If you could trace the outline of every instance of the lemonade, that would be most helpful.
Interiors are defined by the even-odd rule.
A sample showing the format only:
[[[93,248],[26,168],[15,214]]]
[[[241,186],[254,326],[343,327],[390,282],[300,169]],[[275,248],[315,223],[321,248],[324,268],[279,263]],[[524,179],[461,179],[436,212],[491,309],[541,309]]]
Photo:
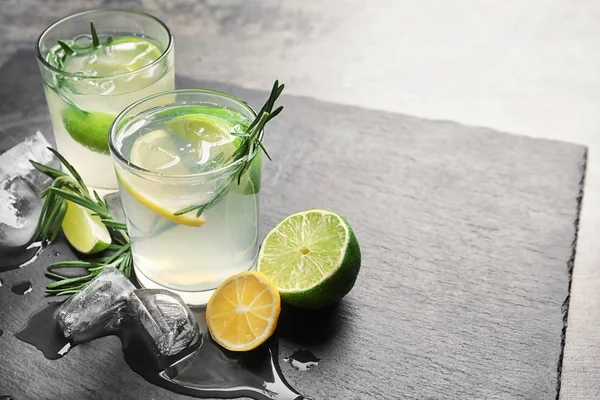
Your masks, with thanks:
[[[254,112],[245,104],[229,96],[215,92],[191,89],[169,92],[151,97],[130,107],[119,116],[111,133],[110,143],[131,243],[136,276],[143,286],[166,288],[177,292],[189,304],[205,304],[214,289],[229,276],[253,267],[258,251],[258,219],[261,178],[261,155],[256,156],[246,170],[242,170],[244,159],[236,159],[235,154],[242,141],[242,136],[254,118]],[[191,211],[184,211],[191,206],[201,207]]]
[[[102,189],[116,189],[116,182],[109,154],[108,137],[110,126],[119,112],[132,103],[147,96],[174,88],[174,75],[171,34],[161,22],[146,14],[119,10],[97,10],[74,15],[52,25],[41,36],[38,42],[38,57],[55,137],[59,150],[81,174],[84,180],[92,187]]]

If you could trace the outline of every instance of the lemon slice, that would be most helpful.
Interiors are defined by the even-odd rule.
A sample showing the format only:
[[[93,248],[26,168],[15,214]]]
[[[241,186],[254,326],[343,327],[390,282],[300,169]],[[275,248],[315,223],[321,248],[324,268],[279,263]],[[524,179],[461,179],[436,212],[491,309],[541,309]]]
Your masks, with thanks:
[[[196,218],[196,211],[192,211],[188,213],[180,215],[174,215],[174,213],[183,207],[176,205],[171,205],[156,198],[161,198],[160,191],[153,191],[148,195],[149,191],[136,189],[136,187],[125,179],[117,171],[116,175],[122,187],[133,197],[140,203],[160,216],[179,224],[194,227],[201,227],[206,221],[206,220],[203,214]]]
[[[91,211],[70,201],[67,201],[67,210],[61,226],[64,234],[71,245],[79,252],[85,254],[93,254],[105,250],[111,243],[111,237],[106,227],[97,215],[92,215]]]
[[[207,326],[212,337],[218,344],[231,351],[249,351],[264,343],[275,331],[281,308],[280,296],[272,280],[265,275],[255,271],[246,271],[228,278],[215,291],[207,304],[206,313]]]

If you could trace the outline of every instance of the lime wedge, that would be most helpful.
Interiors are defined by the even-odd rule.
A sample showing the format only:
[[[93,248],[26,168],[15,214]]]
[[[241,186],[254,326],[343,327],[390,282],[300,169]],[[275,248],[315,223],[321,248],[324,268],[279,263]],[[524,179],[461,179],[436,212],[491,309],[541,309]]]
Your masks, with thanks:
[[[92,215],[91,211],[70,201],[67,201],[67,210],[61,226],[64,234],[71,245],[79,252],[85,254],[93,254],[105,250],[111,243],[111,237],[106,227],[97,215]]]
[[[355,236],[347,221],[340,214],[320,209],[314,209],[293,214],[287,217],[271,230],[264,239],[257,261],[257,269],[271,278],[275,283],[280,293],[282,300],[296,307],[311,309],[323,308],[336,303],[352,289],[360,269],[361,258],[359,245]]]
[[[77,142],[93,151],[105,154],[109,154],[108,138],[110,127],[116,116],[100,112],[87,112],[71,107],[66,107],[61,113],[64,126],[69,135]]]

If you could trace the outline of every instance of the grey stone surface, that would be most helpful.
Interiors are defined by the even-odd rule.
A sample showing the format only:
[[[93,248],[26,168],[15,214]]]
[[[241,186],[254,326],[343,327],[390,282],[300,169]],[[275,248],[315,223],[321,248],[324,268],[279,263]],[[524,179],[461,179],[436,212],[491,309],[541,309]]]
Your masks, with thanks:
[[[317,368],[305,374],[283,364],[283,372],[299,391],[315,398],[339,399],[388,398],[427,399],[554,399],[557,395],[557,370],[560,365],[565,315],[586,153],[582,146],[504,134],[490,130],[323,102],[285,94],[281,100],[287,109],[268,129],[266,143],[276,160],[265,167],[261,222],[262,234],[288,213],[313,207],[331,208],[345,214],[357,234],[363,253],[363,266],[355,288],[340,305],[327,313],[284,313],[279,328],[282,358],[302,346],[322,359]],[[27,321],[27,316],[44,303],[42,272],[49,260],[44,253],[39,260],[22,271],[3,274],[4,287],[0,288],[0,327],[6,332],[0,339],[0,390],[20,399],[86,398],[111,399],[118,392],[121,399],[183,398],[148,384],[129,370],[121,358],[118,340],[107,338],[75,349],[56,363],[43,359],[41,353],[11,336]],[[226,90],[258,106],[267,94],[230,85],[181,79],[179,85],[208,87]],[[28,278],[35,284],[34,292],[18,297],[7,290],[15,282]],[[0,76],[27,69],[32,60],[24,54],[0,71]],[[12,122],[14,136],[30,130],[29,121]],[[64,243],[57,244],[63,257],[71,257]],[[15,87],[11,93],[0,91],[2,97],[19,96]],[[3,133],[0,149],[13,140]],[[34,76],[23,85],[39,85]]]

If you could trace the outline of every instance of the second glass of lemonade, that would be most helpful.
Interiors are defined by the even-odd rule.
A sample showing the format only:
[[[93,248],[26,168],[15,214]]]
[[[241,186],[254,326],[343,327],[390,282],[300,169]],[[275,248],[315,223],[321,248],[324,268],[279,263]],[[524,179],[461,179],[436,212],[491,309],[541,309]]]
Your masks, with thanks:
[[[145,287],[169,289],[178,293],[189,305],[205,305],[216,287],[231,275],[252,268],[258,252],[258,222],[262,159],[259,152],[240,156],[236,152],[243,140],[243,135],[257,114],[245,103],[224,93],[195,89],[183,89],[151,96],[130,106],[119,115],[112,126],[110,134],[110,147],[118,180],[121,199],[126,216],[137,280]],[[201,207],[191,211],[184,211],[194,207]]]
[[[169,30],[162,22],[151,15],[135,11],[106,9],[89,11],[69,16],[53,24],[42,33],[37,42],[37,56],[58,150],[78,171],[88,185],[96,189],[116,189],[117,185],[111,162],[108,143],[109,128],[119,112],[132,103],[153,94],[174,89],[174,69],[173,38]]]

